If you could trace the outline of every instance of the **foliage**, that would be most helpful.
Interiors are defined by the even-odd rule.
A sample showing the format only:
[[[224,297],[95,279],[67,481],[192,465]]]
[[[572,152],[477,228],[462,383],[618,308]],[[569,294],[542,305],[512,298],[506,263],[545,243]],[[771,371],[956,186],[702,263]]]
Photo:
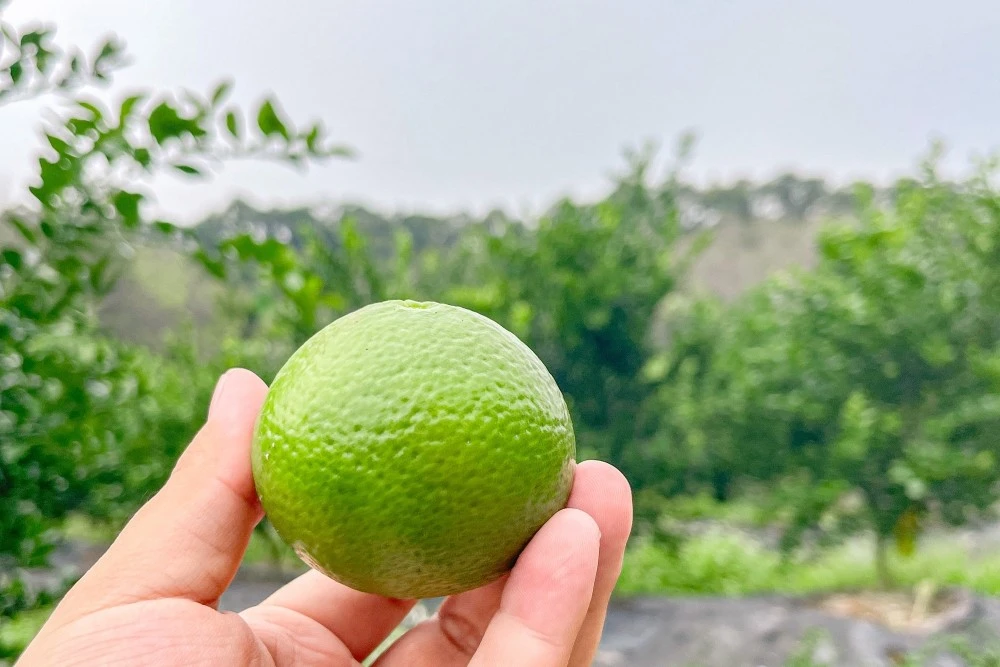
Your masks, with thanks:
[[[344,154],[344,149],[329,145],[319,124],[297,131],[283,116],[274,100],[264,100],[255,112],[255,129],[242,128],[242,111],[224,104],[231,85],[224,82],[204,97],[185,91],[178,96],[137,91],[111,106],[82,91],[44,130],[46,144],[30,194],[33,200],[27,209],[8,213],[3,220],[6,240],[0,254],[0,363],[3,369],[0,397],[0,558],[4,568],[42,564],[52,544],[52,530],[69,512],[82,511],[96,518],[121,519],[158,487],[201,416],[212,381],[196,358],[175,355],[169,363],[102,335],[96,308],[113,286],[136,241],[159,236],[181,244],[185,235],[169,222],[150,219],[146,206],[150,196],[139,186],[147,175],[167,170],[198,177],[217,160],[248,157],[294,163]],[[124,63],[119,42],[107,39],[91,60],[53,45],[51,28],[19,30],[3,23],[4,59],[0,76],[0,101],[13,101],[51,92],[62,93],[108,81],[114,69]],[[16,579],[4,579],[0,618],[31,605]]]
[[[123,55],[123,45],[113,37],[101,42],[90,57],[78,49],[66,50],[54,43],[54,29],[48,26],[38,25],[19,30],[1,19],[6,0],[0,3],[0,60],[0,104],[7,104],[18,100],[34,98],[50,92],[70,92],[88,84],[108,82],[114,71],[124,64]]]
[[[523,339],[542,359],[567,397],[583,456],[598,456],[624,468],[627,475],[634,478],[638,470],[627,465],[627,447],[646,427],[640,416],[645,390],[639,373],[651,354],[649,332],[658,303],[673,289],[686,260],[674,247],[681,233],[671,188],[649,184],[649,155],[633,155],[629,170],[619,179],[611,195],[595,205],[582,205],[564,200],[530,230],[519,224],[506,224],[495,230],[483,226],[471,233],[464,253],[452,263],[462,271],[453,270],[440,297],[492,317]]]
[[[776,593],[802,595],[836,591],[873,589],[880,583],[871,552],[874,540],[864,536],[852,538],[841,544],[820,549],[800,549],[784,555],[752,533],[725,523],[719,523],[671,545],[664,545],[646,536],[636,536],[626,557],[617,592],[624,595],[728,596],[737,597]],[[1000,559],[995,554],[970,551],[950,535],[923,542],[920,550],[907,558],[894,552],[888,555],[898,588],[911,589],[927,581],[941,587],[962,587],[987,596],[1000,596]]]
[[[0,665],[5,667],[23,651],[38,632],[53,610],[55,606],[46,601],[20,614],[15,618],[4,624],[0,624]]]
[[[219,239],[212,245],[197,251],[198,259],[220,279],[230,278],[244,289],[235,296],[230,308],[242,318],[241,335],[243,339],[263,338],[282,341],[285,345],[278,358],[283,359],[313,334],[336,317],[366,304],[385,299],[390,289],[382,270],[375,264],[367,250],[366,241],[350,219],[344,219],[335,230],[298,224],[293,228],[299,245],[284,243],[274,236],[259,237],[251,233],[241,232]],[[275,232],[287,231],[291,237],[292,229],[286,228]]]
[[[861,225],[829,228],[821,238],[821,262],[815,270],[778,276],[750,294],[713,325],[712,317],[689,313],[675,344],[658,366],[662,404],[668,412],[661,455],[695,458],[703,451],[710,474],[773,484],[775,502],[792,509],[785,545],[793,546],[806,530],[871,528],[879,538],[878,557],[884,563],[884,544],[893,537],[903,553],[911,551],[922,522],[930,515],[958,525],[997,501],[1000,410],[1000,313],[997,287],[1000,246],[1000,199],[977,178],[960,191],[939,184],[931,171],[924,182],[901,191],[892,210],[866,209]]]

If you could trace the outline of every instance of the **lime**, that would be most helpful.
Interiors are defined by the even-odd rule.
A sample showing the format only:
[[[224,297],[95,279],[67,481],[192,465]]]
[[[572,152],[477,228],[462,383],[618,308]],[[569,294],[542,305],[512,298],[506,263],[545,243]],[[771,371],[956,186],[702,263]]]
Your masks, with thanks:
[[[490,319],[459,307],[427,302],[389,301],[364,307],[329,324],[294,353],[275,378],[256,424],[252,452],[253,474],[262,505],[279,535],[312,567],[357,590],[402,598],[424,598],[451,594],[481,586],[505,574],[534,533],[566,503],[572,483],[575,449],[573,428],[563,396],[539,358],[515,336]]]

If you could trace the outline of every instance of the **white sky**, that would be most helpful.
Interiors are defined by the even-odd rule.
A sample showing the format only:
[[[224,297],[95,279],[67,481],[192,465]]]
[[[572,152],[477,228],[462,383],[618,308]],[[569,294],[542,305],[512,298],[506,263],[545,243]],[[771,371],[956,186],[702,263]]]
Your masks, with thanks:
[[[361,159],[313,169],[307,177],[275,167],[243,165],[228,170],[209,185],[191,186],[172,181],[157,184],[161,205],[186,220],[219,207],[239,193],[260,204],[353,200],[388,209],[441,210],[538,207],[565,193],[595,194],[603,188],[624,147],[654,138],[669,148],[682,130],[694,128],[700,137],[692,172],[700,178],[765,177],[790,166],[840,179],[887,176],[908,171],[933,137],[945,138],[957,163],[1000,146],[1000,11],[996,0],[644,0],[288,0],[282,3],[260,0],[13,0],[5,17],[16,24],[38,19],[57,23],[62,43],[90,44],[110,30],[126,39],[135,64],[119,77],[116,92],[139,86],[208,88],[222,77],[235,77],[238,99],[249,102],[273,90],[294,119],[322,118],[334,137],[356,147]],[[37,143],[38,107],[16,105],[0,108],[0,205],[20,197]]]

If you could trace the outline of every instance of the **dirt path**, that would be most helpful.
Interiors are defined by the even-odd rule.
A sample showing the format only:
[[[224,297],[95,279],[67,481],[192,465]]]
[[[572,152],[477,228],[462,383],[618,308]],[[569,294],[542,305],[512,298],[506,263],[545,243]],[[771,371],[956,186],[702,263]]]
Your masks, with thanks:
[[[615,600],[610,608],[597,667],[784,667],[790,656],[803,650],[803,640],[813,632],[820,632],[811,650],[815,667],[891,667],[898,664],[901,656],[926,644],[959,637],[972,647],[1000,647],[1000,600],[967,596],[967,608],[940,631],[932,635],[904,634],[867,621],[841,617],[822,611],[805,598],[767,597],[744,599],[696,598],[636,598]],[[221,601],[221,608],[236,611],[255,605],[295,575],[267,568],[243,567]],[[33,586],[53,587],[64,574],[87,567],[101,554],[101,548],[70,544],[53,555],[54,569],[31,573]],[[967,664],[943,652],[926,663],[926,667],[956,667]],[[408,619],[409,623],[426,617],[436,606],[436,601],[426,601]]]
[[[684,598],[640,598],[615,600],[610,610],[596,666],[602,667],[783,667],[791,656],[802,652],[810,634],[819,631],[811,651],[816,667],[893,667],[901,656],[926,644],[930,637],[896,632],[869,622],[835,616],[817,609],[808,600],[780,597],[747,599]],[[966,637],[971,646],[988,646],[1000,641],[1000,600],[970,598],[970,605],[939,637]],[[259,602],[288,579],[244,570],[223,597],[222,608],[239,610]],[[944,651],[928,660],[927,667],[956,667],[966,664]],[[431,600],[407,620],[425,618],[437,604]]]

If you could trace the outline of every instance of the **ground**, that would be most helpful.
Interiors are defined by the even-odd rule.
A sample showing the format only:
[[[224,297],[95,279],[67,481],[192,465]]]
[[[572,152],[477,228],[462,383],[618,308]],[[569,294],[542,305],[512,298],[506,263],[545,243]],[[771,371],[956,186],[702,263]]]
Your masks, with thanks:
[[[1000,659],[983,657],[1000,645],[1000,598],[976,595],[961,588],[922,591],[918,588],[908,593],[875,593],[868,591],[847,594],[760,596],[738,598],[633,596],[615,598],[610,610],[596,667],[889,667],[897,665],[936,667],[981,667],[1000,665]],[[256,564],[244,566],[220,603],[223,609],[238,610],[254,605],[296,574],[294,570]],[[60,547],[53,559],[57,569],[34,573],[34,585],[54,585],[60,576],[90,565],[103,551],[99,546],[71,542]],[[956,638],[962,647],[973,647],[980,656],[979,662],[963,661],[943,649]],[[406,619],[409,625],[433,612],[436,601],[425,602]],[[903,657],[924,647],[929,654],[926,661],[906,663]]]

